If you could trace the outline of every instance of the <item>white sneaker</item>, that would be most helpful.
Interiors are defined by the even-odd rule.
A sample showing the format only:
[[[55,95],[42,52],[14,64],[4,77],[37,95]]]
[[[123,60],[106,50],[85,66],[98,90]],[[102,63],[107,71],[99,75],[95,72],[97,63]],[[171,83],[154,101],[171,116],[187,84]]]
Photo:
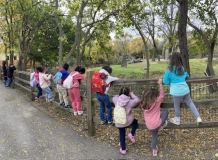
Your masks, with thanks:
[[[83,113],[83,111],[78,111],[78,115],[82,115]]]
[[[180,118],[176,117],[172,118],[170,118],[169,121],[174,124],[179,125],[180,125]]]
[[[197,125],[198,125],[203,122],[202,121],[201,117],[197,117],[196,122],[197,120]]]
[[[73,112],[75,117],[76,115],[77,117],[78,112]]]

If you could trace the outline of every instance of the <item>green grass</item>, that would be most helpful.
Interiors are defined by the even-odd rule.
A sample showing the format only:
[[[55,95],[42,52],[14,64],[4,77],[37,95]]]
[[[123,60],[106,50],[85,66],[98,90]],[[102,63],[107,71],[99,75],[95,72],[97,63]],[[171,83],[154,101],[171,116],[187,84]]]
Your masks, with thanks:
[[[146,70],[144,68],[146,67],[146,63],[145,62],[141,62],[141,63],[130,64],[129,63],[127,68],[123,68],[119,65],[112,65],[113,71],[113,75],[121,78],[132,79],[141,79],[144,77],[145,77]],[[191,72],[191,76],[194,77],[200,77],[204,76],[204,72],[206,68],[206,59],[191,59],[190,62]],[[150,78],[155,78],[162,75],[166,68],[167,68],[168,62],[166,61],[163,61],[159,62],[151,62],[150,67]],[[214,69],[217,75],[218,73],[218,60],[215,60],[214,63]],[[101,68],[99,67],[95,68],[91,69],[93,70],[98,70]]]

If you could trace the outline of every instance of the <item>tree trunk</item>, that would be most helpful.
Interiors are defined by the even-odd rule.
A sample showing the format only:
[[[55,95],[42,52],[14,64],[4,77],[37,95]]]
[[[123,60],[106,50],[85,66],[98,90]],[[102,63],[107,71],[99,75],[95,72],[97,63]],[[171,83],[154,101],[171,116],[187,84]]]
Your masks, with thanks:
[[[130,20],[132,21],[139,33],[142,39],[144,47],[144,49],[146,56],[146,69],[145,67],[146,73],[145,78],[147,78],[148,80],[149,76],[150,67],[149,56],[148,49],[144,34],[143,33],[140,27],[136,22],[132,16],[130,16]]]
[[[59,45],[58,49],[59,47],[58,56],[58,62],[59,66],[61,66],[63,62],[63,43],[64,33],[63,28],[61,22],[61,21],[58,16],[56,12],[55,16],[55,20],[58,27],[59,33],[59,40],[58,38],[59,42]],[[58,13],[59,4],[59,1],[57,0],[55,2],[56,9]]]
[[[187,33],[186,29],[187,25],[188,7],[188,0],[177,0],[179,4],[179,13],[178,28],[178,32],[179,46],[182,58],[183,64],[188,73],[190,74],[189,57],[187,42]]]

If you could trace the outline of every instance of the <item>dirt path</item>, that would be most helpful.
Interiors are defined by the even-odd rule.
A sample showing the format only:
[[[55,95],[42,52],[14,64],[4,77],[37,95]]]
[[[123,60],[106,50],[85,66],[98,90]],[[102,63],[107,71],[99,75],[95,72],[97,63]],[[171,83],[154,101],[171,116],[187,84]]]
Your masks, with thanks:
[[[93,138],[85,137],[74,130],[66,124],[60,124],[56,119],[51,117],[34,107],[27,99],[23,93],[17,90],[13,89],[6,88],[0,83],[0,94],[1,92],[0,101],[0,159],[4,160],[8,159],[13,160],[59,160],[82,159],[146,159],[130,153],[126,156],[120,155],[117,148],[101,143],[95,141]]]

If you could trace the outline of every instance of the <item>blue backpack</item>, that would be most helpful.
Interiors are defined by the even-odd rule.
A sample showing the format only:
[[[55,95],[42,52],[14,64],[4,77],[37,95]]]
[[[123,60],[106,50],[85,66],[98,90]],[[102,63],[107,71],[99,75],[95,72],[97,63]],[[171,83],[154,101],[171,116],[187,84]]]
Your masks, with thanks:
[[[62,73],[59,71],[58,71],[53,78],[54,83],[57,84],[61,84],[62,82]]]

